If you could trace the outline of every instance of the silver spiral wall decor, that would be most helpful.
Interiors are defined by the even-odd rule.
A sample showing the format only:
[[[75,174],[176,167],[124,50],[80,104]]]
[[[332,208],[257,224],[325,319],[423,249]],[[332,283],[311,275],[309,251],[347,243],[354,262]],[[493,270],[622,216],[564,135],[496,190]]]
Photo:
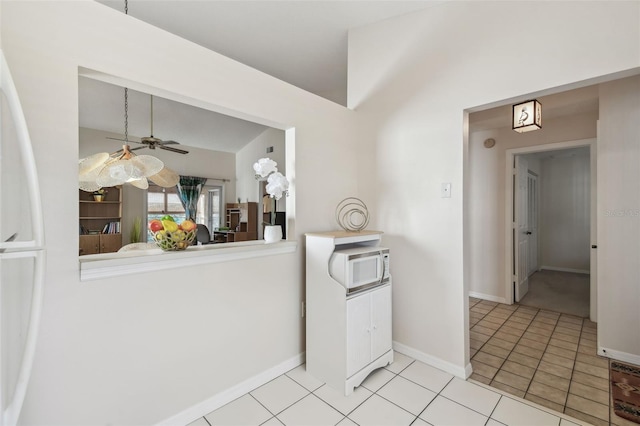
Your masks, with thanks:
[[[364,202],[357,198],[353,197],[348,197],[341,201],[336,208],[336,220],[341,228],[347,231],[360,231],[366,228],[370,219],[368,210]]]

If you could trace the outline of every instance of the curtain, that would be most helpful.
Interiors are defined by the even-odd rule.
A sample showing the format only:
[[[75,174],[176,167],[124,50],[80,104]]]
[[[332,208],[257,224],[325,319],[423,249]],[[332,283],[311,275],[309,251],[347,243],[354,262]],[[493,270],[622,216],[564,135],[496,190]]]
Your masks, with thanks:
[[[207,180],[207,178],[189,176],[182,176],[181,174],[177,188],[178,194],[185,211],[185,218],[193,220],[195,222],[196,217],[198,200],[202,189]]]

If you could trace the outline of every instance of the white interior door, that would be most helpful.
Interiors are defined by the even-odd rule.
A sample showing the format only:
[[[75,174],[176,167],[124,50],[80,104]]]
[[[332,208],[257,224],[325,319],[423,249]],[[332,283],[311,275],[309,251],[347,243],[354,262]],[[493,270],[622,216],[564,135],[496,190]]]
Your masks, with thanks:
[[[515,301],[518,302],[523,298],[528,291],[529,253],[529,238],[530,232],[528,226],[528,215],[529,211],[528,206],[528,165],[526,159],[519,155],[515,157],[515,173],[514,198],[515,202],[514,227],[514,245],[515,249],[514,258],[514,265]]]
[[[527,212],[528,232],[530,232],[528,240],[528,248],[529,258],[527,275],[530,276],[538,270],[539,263],[538,260],[538,215],[539,209],[538,202],[539,198],[538,181],[538,177],[531,172],[527,172],[528,186],[528,199]]]

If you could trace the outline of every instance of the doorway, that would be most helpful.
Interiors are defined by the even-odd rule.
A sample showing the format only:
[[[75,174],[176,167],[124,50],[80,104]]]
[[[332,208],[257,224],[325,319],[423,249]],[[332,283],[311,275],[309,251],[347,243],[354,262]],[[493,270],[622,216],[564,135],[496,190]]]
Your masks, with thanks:
[[[595,238],[595,139],[590,139],[507,150],[508,189],[507,194],[511,196],[506,205],[508,209],[506,229],[508,244],[507,256],[506,287],[507,300],[525,305],[567,313],[596,320],[596,275],[590,271],[595,265],[592,243]]]

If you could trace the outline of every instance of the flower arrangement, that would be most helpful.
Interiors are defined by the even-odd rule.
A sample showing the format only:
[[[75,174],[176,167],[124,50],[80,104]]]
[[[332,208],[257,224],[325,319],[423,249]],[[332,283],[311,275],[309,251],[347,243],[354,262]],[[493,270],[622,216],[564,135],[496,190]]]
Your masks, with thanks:
[[[262,180],[267,179],[266,191],[272,199],[278,200],[282,198],[282,196],[288,196],[289,181],[287,179],[283,174],[278,171],[276,162],[269,158],[261,158],[252,166],[256,174],[255,176],[257,180]],[[271,225],[275,225],[275,215],[271,214]]]

